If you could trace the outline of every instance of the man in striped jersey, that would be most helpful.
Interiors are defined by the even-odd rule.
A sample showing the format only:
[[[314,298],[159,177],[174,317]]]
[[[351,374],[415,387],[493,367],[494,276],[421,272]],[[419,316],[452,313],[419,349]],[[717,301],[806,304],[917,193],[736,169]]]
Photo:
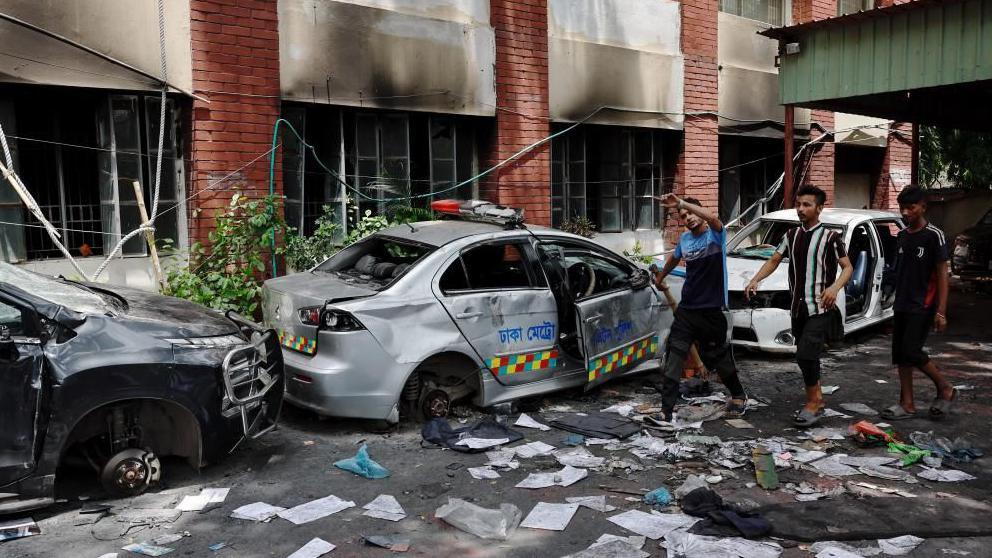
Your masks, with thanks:
[[[957,393],[923,349],[930,327],[941,333],[947,326],[946,311],[948,292],[948,252],[943,232],[925,219],[926,202],[923,190],[918,187],[905,187],[898,196],[900,212],[907,227],[900,231],[897,237],[897,256],[894,277],[895,289],[892,356],[893,364],[898,366],[901,387],[900,402],[882,411],[881,416],[888,420],[898,420],[913,417],[916,412],[913,391],[913,376],[914,368],[923,372],[935,384],[937,395],[929,409],[931,418],[941,418],[946,415]]]
[[[820,384],[820,358],[825,342],[843,337],[843,324],[840,312],[836,306],[836,300],[840,291],[850,279],[853,271],[840,233],[828,229],[818,220],[826,201],[826,192],[814,186],[804,186],[797,191],[795,208],[802,226],[787,231],[777,250],[755,275],[746,288],[745,294],[749,297],[757,292],[759,283],[773,272],[784,257],[789,259],[789,280],[792,293],[791,315],[792,319],[792,331],[797,347],[796,359],[803,376],[806,389],[806,405],[796,413],[795,421],[798,426],[806,427],[814,425],[822,417],[824,406]]]

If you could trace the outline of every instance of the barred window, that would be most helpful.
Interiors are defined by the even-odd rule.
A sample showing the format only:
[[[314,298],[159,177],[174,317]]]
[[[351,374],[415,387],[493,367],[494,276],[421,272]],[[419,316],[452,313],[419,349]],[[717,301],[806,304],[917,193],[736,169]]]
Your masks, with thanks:
[[[784,8],[785,4],[784,0],[720,0],[720,11],[731,14],[763,22],[775,26],[781,26],[785,24],[785,12]]]
[[[837,4],[838,10],[838,16],[854,13],[861,11],[873,9],[874,7],[874,0],[838,0]]]

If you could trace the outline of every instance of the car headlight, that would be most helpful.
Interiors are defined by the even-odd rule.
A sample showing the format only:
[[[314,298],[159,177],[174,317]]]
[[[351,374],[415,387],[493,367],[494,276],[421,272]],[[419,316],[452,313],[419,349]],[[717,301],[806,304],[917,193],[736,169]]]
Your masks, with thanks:
[[[248,343],[242,336],[234,334],[218,336],[169,339],[166,340],[175,346],[186,348],[222,348],[240,345],[244,345]]]

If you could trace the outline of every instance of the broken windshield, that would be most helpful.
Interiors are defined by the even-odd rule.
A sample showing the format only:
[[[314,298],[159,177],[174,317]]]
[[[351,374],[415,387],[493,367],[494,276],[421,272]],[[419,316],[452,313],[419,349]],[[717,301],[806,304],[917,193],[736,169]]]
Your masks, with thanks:
[[[0,262],[0,283],[8,283],[26,292],[77,312],[93,314],[105,314],[113,308],[107,303],[115,300],[107,294],[107,299],[99,293],[79,284],[69,281],[55,278],[32,272],[17,266]]]
[[[433,251],[432,247],[382,236],[373,235],[347,247],[316,267],[314,271],[333,274],[344,281],[379,291],[387,287],[426,255]]]
[[[778,221],[762,219],[754,223],[737,234],[728,244],[728,255],[756,259],[766,260],[770,258],[781,243],[787,231],[800,225],[795,221]],[[843,232],[842,228],[834,226],[828,226],[832,231]]]

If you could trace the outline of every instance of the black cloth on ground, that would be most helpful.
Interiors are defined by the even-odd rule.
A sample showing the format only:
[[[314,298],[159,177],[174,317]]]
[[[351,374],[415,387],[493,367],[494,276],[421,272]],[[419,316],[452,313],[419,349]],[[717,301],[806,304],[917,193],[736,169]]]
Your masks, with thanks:
[[[463,445],[456,445],[459,440],[467,438],[496,439],[508,438],[510,444],[525,438],[522,434],[510,429],[506,426],[491,419],[484,419],[473,425],[455,429],[454,430],[444,418],[436,417],[425,423],[422,428],[422,435],[423,441],[437,446],[444,447],[463,453],[478,453],[491,450],[492,447],[487,448],[473,449]]]
[[[595,438],[611,438],[624,439],[640,431],[642,427],[637,423],[614,413],[591,413],[586,416],[580,416],[576,414],[567,415],[558,419],[551,421],[550,425],[559,429]]]

